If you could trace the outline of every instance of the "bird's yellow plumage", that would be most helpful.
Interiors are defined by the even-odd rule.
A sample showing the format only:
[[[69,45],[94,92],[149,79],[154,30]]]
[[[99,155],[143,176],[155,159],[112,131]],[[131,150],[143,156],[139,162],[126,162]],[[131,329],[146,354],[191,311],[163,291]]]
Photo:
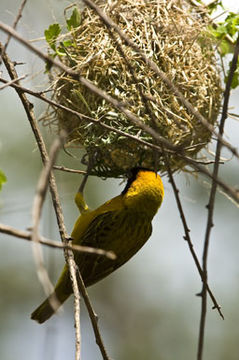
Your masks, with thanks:
[[[82,214],[77,220],[71,235],[73,239],[73,244],[78,244],[112,251],[117,255],[116,260],[112,260],[102,256],[83,253],[74,253],[75,259],[78,266],[85,284],[85,286],[89,286],[104,278],[126,262],[141,248],[151,235],[152,229],[151,223],[153,218],[161,204],[164,195],[164,191],[162,181],[159,175],[152,171],[141,168],[132,169],[132,177],[129,179],[125,188],[121,194],[108,201],[95,210],[91,211],[88,209],[79,193],[76,196],[75,200]],[[55,288],[55,292],[60,304],[61,304],[71,295],[72,291],[71,282],[67,265],[66,264]],[[41,323],[47,320],[54,312],[50,304],[48,298],[32,313],[31,318]]]

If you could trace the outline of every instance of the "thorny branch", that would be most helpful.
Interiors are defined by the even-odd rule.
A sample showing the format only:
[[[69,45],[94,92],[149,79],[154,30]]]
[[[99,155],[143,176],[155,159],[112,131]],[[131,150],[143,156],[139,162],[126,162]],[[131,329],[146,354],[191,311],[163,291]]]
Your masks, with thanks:
[[[213,304],[213,309],[217,309],[220,315],[224,320],[224,317],[221,311],[221,307],[217,302],[217,301],[204,277],[204,274],[197,256],[195,251],[193,245],[190,235],[190,230],[187,224],[186,218],[183,209],[179,194],[179,191],[176,185],[169,163],[166,158],[167,169],[169,178],[169,182],[171,183],[174,193],[177,205],[185,233],[184,238],[187,242],[192,256],[202,281],[205,285],[206,289],[210,296]]]
[[[23,0],[20,6],[19,10],[12,27],[15,30],[17,26],[17,25],[20,20],[22,16],[23,11],[26,4],[27,0]],[[9,34],[5,43],[2,52],[3,50],[3,54],[7,49],[8,45],[11,39],[11,34]],[[0,65],[1,63],[1,58],[0,60]]]
[[[204,281],[201,295],[202,299],[201,306],[201,313],[199,333],[198,348],[197,360],[202,360],[205,332],[205,327],[207,307],[207,292],[206,285],[208,276],[207,273],[207,265],[208,257],[209,243],[211,232],[213,225],[213,216],[217,186],[216,182],[213,178],[212,183],[208,206],[207,204],[208,214],[207,223],[205,236],[203,252],[203,273]],[[228,78],[224,95],[224,99],[221,118],[219,126],[219,134],[223,137],[225,122],[228,116],[228,109],[231,87],[234,74],[237,68],[238,59],[239,53],[239,31],[238,36],[235,47]],[[218,140],[217,143],[215,158],[215,162],[213,170],[213,177],[217,178],[219,170],[219,163],[222,145]]]
[[[49,159],[43,168],[37,184],[36,193],[33,200],[32,213],[32,230],[31,234],[33,255],[39,280],[42,285],[44,290],[47,297],[55,290],[51,282],[47,271],[44,264],[42,249],[40,246],[39,241],[40,236],[39,231],[40,220],[42,211],[43,203],[44,203],[48,185],[50,173],[51,171],[57,155],[60,148],[63,144],[64,138],[58,138],[54,141],[50,151]],[[56,311],[59,306],[59,303],[56,296],[53,295],[50,299],[51,305]]]
[[[1,86],[0,85],[0,90],[2,90],[7,87],[10,86],[15,83],[20,81],[21,80],[25,79],[26,77],[26,75],[24,75],[20,77],[10,81],[5,82],[5,84]]]

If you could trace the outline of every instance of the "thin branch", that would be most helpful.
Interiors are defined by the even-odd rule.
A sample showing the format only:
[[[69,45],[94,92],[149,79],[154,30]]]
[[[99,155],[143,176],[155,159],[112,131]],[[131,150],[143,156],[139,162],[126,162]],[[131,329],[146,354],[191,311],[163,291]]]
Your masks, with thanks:
[[[86,173],[85,173],[81,183],[79,187],[78,192],[82,194],[83,197],[83,195],[84,189],[86,184],[91,170],[93,166],[93,159],[89,157],[88,162],[87,170]],[[88,206],[87,207],[88,209]]]
[[[196,254],[193,248],[193,245],[189,233],[189,229],[187,225],[181,202],[179,196],[179,192],[174,181],[172,171],[168,159],[168,155],[163,151],[164,157],[170,181],[172,185],[176,199],[177,204],[182,221],[184,227],[185,233],[184,237],[188,244],[191,253],[198,270],[201,277],[202,282],[204,283],[203,272]],[[121,45],[114,35],[109,26],[107,28],[110,36],[116,45],[116,49],[124,60],[130,72],[134,82],[139,91],[142,100],[145,105],[146,110],[148,114],[152,119],[155,124],[154,115],[151,110],[149,106],[146,98],[143,93],[133,69],[130,64],[124,51]],[[218,304],[207,283],[205,283],[206,288],[212,298],[214,306],[212,307],[217,309],[221,317],[224,319],[223,315],[221,311],[221,307]]]
[[[69,168],[62,166],[55,165],[54,164],[53,169],[58,170],[65,172],[68,172],[77,174],[81,174],[85,175],[86,173],[86,171],[82,170],[78,170]]]
[[[80,321],[79,317],[77,317],[80,304],[80,296],[78,286],[76,286],[77,282],[74,261],[74,256],[72,250],[64,249],[65,260],[69,267],[70,275],[72,281],[72,285],[74,296],[75,311],[76,343],[75,360],[80,360],[79,337]],[[29,101],[24,93],[20,89],[15,89],[22,103],[26,113],[28,120],[30,124],[38,146],[43,163],[46,164],[49,160],[49,159],[45,144],[37,123],[33,109],[33,105]],[[49,179],[49,183],[53,204],[55,211],[57,219],[60,234],[63,244],[67,244],[67,240],[68,238],[64,222],[64,219],[57,189],[55,178],[51,171]],[[7,55],[7,54],[2,52],[3,47],[0,42],[0,50],[2,57],[4,63],[11,79],[16,79],[18,76],[16,71],[14,65]]]
[[[56,248],[63,249],[72,250],[76,252],[82,253],[83,252],[88,254],[104,256],[112,260],[116,260],[116,255],[111,251],[106,251],[102,249],[94,248],[86,246],[76,245],[68,245],[70,244],[64,245],[63,243],[48,239],[42,236],[39,236],[39,242],[40,244],[48,246],[52,248]],[[30,241],[32,241],[32,237],[31,232],[22,230],[16,229],[7,225],[3,224],[0,223],[0,233],[3,233],[8,235],[11,236]]]
[[[84,285],[84,283],[81,275],[79,271],[79,269],[76,270],[78,270],[77,275],[78,273],[77,281],[78,279],[78,285],[85,303],[87,309],[89,314],[95,336],[96,342],[100,349],[102,356],[104,360],[111,360],[108,355],[105,348],[100,332],[98,324],[98,317],[93,308],[90,301],[88,293]]]
[[[16,79],[6,82],[4,85],[0,86],[0,90],[2,90],[9,86],[10,86],[16,82],[17,82],[26,78],[27,76],[28,75],[24,75],[20,77],[19,77]]]
[[[187,161],[190,166],[197,171],[205,175],[215,181],[224,191],[229,197],[235,201],[235,203],[239,204],[239,190],[235,188],[233,188],[228,185],[220,178],[218,176],[216,177],[211,173],[207,169],[206,167],[202,166],[198,163],[196,163],[189,158],[188,157]]]
[[[208,212],[207,224],[206,229],[203,252],[203,270],[205,282],[203,285],[201,296],[202,296],[201,309],[200,325],[199,332],[198,347],[197,360],[202,360],[204,343],[205,331],[206,316],[207,310],[207,293],[205,283],[207,283],[207,263],[208,257],[209,243],[211,232],[213,225],[213,216],[217,186],[217,182],[214,180],[212,180],[211,190],[209,198],[209,202],[207,206]],[[239,32],[238,35],[231,65],[224,95],[224,99],[221,120],[220,119],[219,132],[222,137],[223,135],[225,122],[228,116],[228,107],[233,76],[237,68],[237,65],[239,53]],[[213,170],[213,177],[217,178],[219,170],[219,163],[221,152],[222,145],[218,140],[217,144],[215,158],[215,162]]]
[[[224,317],[221,311],[221,307],[217,302],[217,301],[204,277],[204,273],[202,269],[199,261],[193,246],[190,235],[190,230],[187,224],[186,218],[183,209],[181,201],[179,195],[179,191],[174,180],[172,172],[169,163],[166,158],[166,160],[168,171],[169,180],[172,186],[174,193],[181,220],[183,225],[185,234],[184,236],[184,240],[186,240],[188,244],[189,248],[190,251],[196,266],[202,281],[206,288],[211,298],[213,305],[213,309],[217,309],[218,312],[222,318],[223,319],[225,318]]]
[[[37,184],[36,193],[33,200],[32,213],[32,245],[33,255],[35,262],[38,276],[39,280],[42,285],[47,297],[55,290],[51,282],[47,271],[44,265],[43,255],[42,250],[39,243],[40,234],[39,233],[39,228],[42,209],[46,194],[48,186],[49,178],[52,167],[54,163],[59,150],[63,143],[63,136],[62,138],[58,138],[54,141],[49,154],[49,160],[43,168]],[[51,299],[51,305],[55,311],[59,307],[59,303],[56,296],[52,296]]]
[[[22,16],[23,11],[26,4],[27,0],[23,0],[20,6],[19,10],[12,27],[14,28],[12,29],[16,29],[17,25],[20,20]],[[12,34],[9,34],[3,48],[3,53],[5,53],[7,49],[7,48],[12,36],[10,35]]]

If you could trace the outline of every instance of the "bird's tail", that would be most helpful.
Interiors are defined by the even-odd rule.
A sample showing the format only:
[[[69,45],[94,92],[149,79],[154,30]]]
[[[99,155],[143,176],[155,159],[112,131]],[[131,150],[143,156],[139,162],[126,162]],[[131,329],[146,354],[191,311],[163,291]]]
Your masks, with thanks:
[[[70,295],[72,293],[71,282],[69,278],[69,276],[67,268],[65,268],[62,273],[61,277],[60,277],[56,286],[55,289],[54,293],[49,296],[31,315],[31,318],[39,323],[43,323],[51,317],[58,309]]]

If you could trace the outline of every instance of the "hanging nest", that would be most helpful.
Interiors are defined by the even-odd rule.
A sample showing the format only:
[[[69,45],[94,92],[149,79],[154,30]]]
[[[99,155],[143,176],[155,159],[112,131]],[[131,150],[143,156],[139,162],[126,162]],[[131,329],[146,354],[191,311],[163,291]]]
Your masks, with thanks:
[[[171,144],[180,146],[188,157],[196,158],[199,151],[210,142],[211,134],[184,106],[160,78],[150,68],[135,51],[125,44],[115,32],[111,35],[96,13],[87,7],[81,13],[81,24],[65,36],[73,44],[67,48],[67,55],[60,58],[63,63],[80,72],[81,75],[122,103],[143,122],[154,129],[158,134],[168,140]],[[176,85],[186,98],[207,120],[211,124],[215,124],[219,111],[222,93],[219,70],[216,64],[215,47],[212,40],[206,31],[205,15],[199,13],[185,0],[158,1],[128,0],[113,1],[95,1],[120,28],[168,77]],[[68,145],[76,145],[84,149],[93,163],[92,173],[106,177],[118,177],[124,175],[128,169],[137,166],[156,168],[162,173],[166,171],[163,153],[153,149],[123,135],[106,129],[100,125],[86,120],[61,109],[54,109],[54,118],[57,122],[59,131],[63,129],[68,132]],[[59,103],[87,116],[152,144],[158,144],[149,134],[134,124],[124,114],[80,83],[64,73],[58,74],[53,83],[54,93],[53,98]],[[177,154],[168,157],[173,171],[183,169],[186,164]],[[118,43],[124,53],[118,51]]]

